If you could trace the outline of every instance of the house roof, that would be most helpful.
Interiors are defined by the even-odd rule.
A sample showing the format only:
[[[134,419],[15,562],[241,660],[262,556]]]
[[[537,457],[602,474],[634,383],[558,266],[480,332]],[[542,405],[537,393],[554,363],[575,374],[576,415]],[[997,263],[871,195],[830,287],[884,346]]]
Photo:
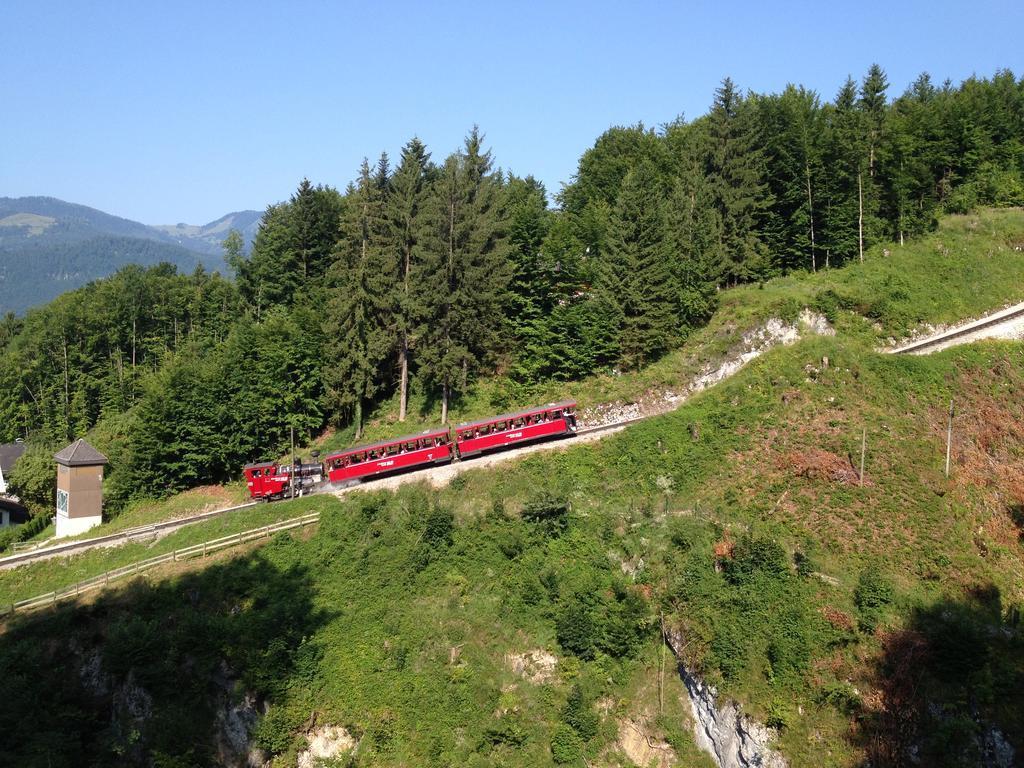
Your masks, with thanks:
[[[16,462],[26,450],[25,443],[14,443],[0,444],[0,472],[8,473]]]
[[[69,467],[80,466],[103,465],[108,463],[108,458],[88,444],[84,439],[79,439],[53,456],[58,463]]]

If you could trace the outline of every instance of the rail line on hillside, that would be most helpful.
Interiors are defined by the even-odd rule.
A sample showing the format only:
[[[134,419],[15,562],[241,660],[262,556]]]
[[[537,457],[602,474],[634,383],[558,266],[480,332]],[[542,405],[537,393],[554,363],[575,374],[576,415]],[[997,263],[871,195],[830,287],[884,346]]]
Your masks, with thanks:
[[[180,518],[128,529],[118,532],[64,543],[31,551],[18,553],[0,558],[0,569],[5,569],[40,560],[82,553],[94,548],[115,546],[132,541],[138,541],[163,536],[187,526],[206,521],[233,512],[258,506],[258,501],[205,512],[185,518]],[[428,477],[433,473],[449,468],[453,464],[448,464],[438,467],[430,467],[389,477],[371,480],[343,488],[332,489],[328,486],[322,491],[341,495],[358,490],[371,490],[392,485],[396,479],[403,481]],[[623,428],[648,417],[633,418],[578,430],[577,436],[593,435]],[[563,440],[553,440],[522,447],[533,451],[549,449],[572,444]],[[466,470],[472,469],[475,459],[465,461]],[[518,454],[514,452],[508,458],[513,458]]]
[[[923,354],[932,349],[946,345],[950,342],[1001,326],[1024,317],[1024,303],[1020,303],[972,322],[948,330],[939,334],[890,350],[891,354]],[[974,339],[964,339],[969,342]]]
[[[95,548],[114,546],[131,541],[158,537],[187,526],[215,518],[236,511],[257,506],[257,501],[129,529],[115,533],[74,541],[11,555],[0,558],[0,570],[44,559],[75,554]],[[922,354],[933,348],[1024,318],[1024,303],[1020,303],[972,322],[888,351],[892,354]],[[461,462],[453,462],[439,466],[425,468],[383,478],[377,478],[342,488],[325,487],[322,491],[340,495],[356,490],[374,490],[446,473],[454,466],[468,470],[477,465],[477,458]],[[478,466],[486,466],[490,461],[516,458],[524,453],[552,449],[566,445],[564,439],[525,445],[507,452],[491,454]],[[621,429],[658,414],[653,413],[641,416],[579,429],[576,436],[589,436]]]

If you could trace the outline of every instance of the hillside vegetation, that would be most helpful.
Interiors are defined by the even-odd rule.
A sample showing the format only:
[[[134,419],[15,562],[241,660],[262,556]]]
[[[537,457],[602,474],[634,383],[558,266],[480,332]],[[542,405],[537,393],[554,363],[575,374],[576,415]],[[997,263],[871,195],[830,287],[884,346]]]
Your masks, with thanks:
[[[246,691],[270,707],[254,729],[255,742],[288,766],[315,723],[343,725],[359,742],[357,764],[545,765],[583,753],[591,764],[626,764],[619,747],[622,722],[641,723],[651,737],[673,746],[682,765],[697,759],[677,678],[657,684],[659,617],[687,638],[684,661],[780,731],[781,748],[794,766],[887,764],[912,747],[935,764],[976,765],[987,729],[995,726],[1021,749],[1022,647],[1015,623],[1024,597],[1021,535],[1024,357],[1018,344],[983,344],[924,359],[873,355],[853,341],[814,339],[772,352],[673,413],[651,419],[599,444],[530,457],[500,472],[470,471],[441,493],[414,486],[396,493],[304,500],[325,515],[318,531],[308,540],[279,539],[257,552],[151,584],[141,582],[81,606],[14,620],[0,640],[4,679],[12,682],[2,705],[17,725],[2,742],[12,764],[71,765],[82,757],[201,765],[214,755],[217,710]],[[943,477],[945,412],[950,396],[959,402],[953,476]],[[859,484],[856,462],[863,428],[869,431],[864,485]]]
[[[775,94],[745,93],[726,77],[712,96],[707,114],[652,130],[640,125],[610,128],[580,157],[576,177],[554,198],[534,178],[504,172],[475,125],[457,150],[436,158],[418,138],[410,139],[393,161],[386,153],[363,163],[344,190],[303,179],[289,198],[266,209],[248,255],[238,231],[224,237],[224,255],[234,280],[198,271],[182,276],[166,266],[127,269],[26,315],[0,321],[0,439],[27,438],[47,451],[88,433],[111,458],[110,507],[234,477],[243,463],[285,451],[292,429],[304,444],[333,429],[361,439],[369,414],[393,400],[398,420],[449,421],[449,413],[518,406],[569,381],[647,371],[708,325],[729,287],[746,286],[731,303],[737,315],[765,310],[772,297],[749,299],[749,287],[809,270],[827,273],[815,293],[826,290],[831,271],[932,234],[941,215],[1024,204],[1024,83],[1009,70],[938,87],[924,73],[899,95],[890,95],[886,73],[873,64],[859,82],[848,78],[829,101],[797,85]],[[906,328],[922,317],[954,314],[955,308],[911,306],[907,277],[881,269],[816,302],[831,316],[850,308]],[[782,287],[774,311],[798,311],[804,299]],[[8,229],[36,233],[50,209],[42,206],[31,221]],[[949,275],[961,256],[943,243]],[[478,399],[481,382],[493,382],[487,402]]]
[[[439,164],[415,138],[397,162],[365,163],[345,193],[304,180],[290,200],[268,208],[248,258],[236,236],[227,243],[235,278],[133,267],[0,326],[0,430],[34,440],[11,480],[41,514],[52,508],[52,445],[85,433],[110,456],[109,509],[144,518],[156,513],[141,500],[235,477],[243,461],[284,453],[292,426],[302,444],[326,448],[556,397],[577,397],[584,407],[635,405],[652,417],[596,444],[562,444],[493,470],[469,469],[440,490],[413,483],[397,491],[312,497],[221,517],[153,542],[0,572],[0,601],[55,587],[145,555],[313,509],[322,514],[318,528],[197,563],[177,563],[69,606],[8,619],[0,635],[0,764],[36,766],[102,764],[185,766],[270,761],[277,766],[309,765],[311,743],[347,744],[334,765],[712,765],[697,745],[677,662],[775,731],[775,744],[793,766],[973,765],[1024,746],[1024,656],[1019,632],[1024,556],[1024,354],[1019,343],[986,343],[916,359],[879,353],[890,339],[1024,299],[1023,198],[1022,84],[1010,72],[936,88],[925,75],[890,103],[884,71],[873,65],[859,86],[850,79],[829,104],[799,87],[775,95],[743,94],[726,78],[706,116],[660,130],[612,128],[587,151],[555,211],[537,182],[496,171],[479,129]],[[805,309],[837,331],[766,351],[725,381],[680,402],[694,378],[752,350],[771,328],[791,329]],[[956,401],[952,474],[943,473],[948,401]]]
[[[4,678],[18,681],[6,705],[31,712],[36,697],[63,702],[3,745],[17,765],[45,753],[50,765],[73,764],[79,752],[109,761],[205,764],[226,748],[218,713],[247,694],[267,713],[252,730],[252,743],[286,766],[324,724],[343,726],[358,743],[356,764],[548,765],[558,761],[627,766],[637,738],[683,765],[707,764],[693,740],[688,704],[670,655],[662,678],[661,626],[686,638],[680,661],[779,731],[778,744],[793,766],[896,764],[912,749],[935,764],[975,765],[995,729],[1020,751],[1024,660],[1017,623],[1024,596],[1023,532],[1024,354],[1018,344],[980,344],[923,358],[880,355],[872,347],[923,323],[950,320],[949,304],[970,316],[1017,297],[1023,212],[1010,210],[949,218],[929,238],[829,273],[779,279],[726,292],[716,317],[684,347],[638,375],[606,376],[571,385],[584,402],[624,399],[683,384],[688,376],[736,345],[744,329],[812,307],[828,315],[839,332],[772,351],[671,413],[650,419],[600,443],[530,456],[499,471],[470,470],[441,492],[414,485],[398,492],[304,499],[195,526],[149,547],[143,544],[0,573],[0,601],[29,597],[136,559],[257,525],[317,508],[324,520],[312,538],[279,538],[262,550],[225,555],[201,571],[184,564],[77,606],[13,620],[0,641]],[[952,477],[943,477],[946,413],[951,397],[957,407]],[[15,675],[17,669],[55,669],[66,654],[90,677]],[[864,484],[858,478],[861,438],[867,432]],[[374,429],[386,430],[395,417],[383,410]],[[99,712],[104,726],[95,737],[87,725]],[[963,278],[945,284],[947,266]]]
[[[802,272],[720,292],[717,309],[704,328],[694,331],[681,346],[640,371],[595,374],[576,381],[518,384],[503,378],[483,379],[453,407],[453,421],[462,421],[536,403],[575,398],[585,408],[607,403],[641,402],[655,393],[680,392],[686,383],[750,347],[743,340],[773,318],[794,324],[805,308],[823,314],[840,333],[881,348],[924,329],[977,317],[1024,299],[1024,208],[982,209],[972,214],[943,216],[935,232],[905,245],[882,242],[868,251],[865,262],[814,273]],[[398,398],[383,403],[367,420],[364,438],[370,441],[436,425],[434,403],[421,395],[412,396],[407,425],[398,424]],[[331,432],[314,447],[331,450],[352,444],[355,429],[351,426]]]

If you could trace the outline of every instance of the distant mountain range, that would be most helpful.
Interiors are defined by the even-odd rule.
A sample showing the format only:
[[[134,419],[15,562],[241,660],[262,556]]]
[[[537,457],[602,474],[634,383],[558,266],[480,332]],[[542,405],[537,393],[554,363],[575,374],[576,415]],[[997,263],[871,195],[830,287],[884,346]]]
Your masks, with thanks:
[[[256,210],[231,213],[203,226],[181,224],[151,226],[111,215],[92,208],[47,197],[19,198],[0,198],[0,315],[9,311],[21,313],[32,306],[51,300],[62,293],[109,274],[128,264],[152,265],[165,261],[176,265],[180,270],[191,272],[200,264],[209,270],[225,270],[221,243],[231,229],[239,229],[249,249],[255,236],[262,214]]]

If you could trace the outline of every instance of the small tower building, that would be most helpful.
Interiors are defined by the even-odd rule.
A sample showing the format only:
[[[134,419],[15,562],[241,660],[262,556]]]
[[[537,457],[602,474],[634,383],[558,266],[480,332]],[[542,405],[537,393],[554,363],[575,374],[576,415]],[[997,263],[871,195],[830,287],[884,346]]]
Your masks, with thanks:
[[[53,456],[57,463],[56,515],[55,521],[56,537],[74,536],[92,528],[102,523],[102,492],[103,468],[108,462],[107,458],[84,440],[79,439]]]

